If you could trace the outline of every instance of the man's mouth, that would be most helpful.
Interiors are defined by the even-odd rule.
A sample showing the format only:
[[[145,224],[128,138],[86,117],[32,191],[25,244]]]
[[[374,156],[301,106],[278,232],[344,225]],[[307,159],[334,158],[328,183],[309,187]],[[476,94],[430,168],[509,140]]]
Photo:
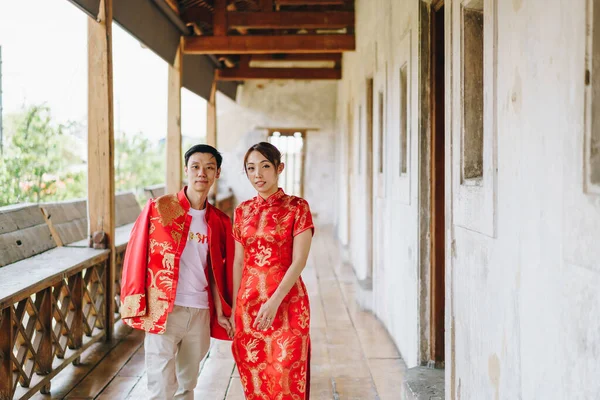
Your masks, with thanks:
[[[257,187],[261,187],[265,185],[265,182],[263,181],[257,181],[259,182],[255,182],[255,184]]]

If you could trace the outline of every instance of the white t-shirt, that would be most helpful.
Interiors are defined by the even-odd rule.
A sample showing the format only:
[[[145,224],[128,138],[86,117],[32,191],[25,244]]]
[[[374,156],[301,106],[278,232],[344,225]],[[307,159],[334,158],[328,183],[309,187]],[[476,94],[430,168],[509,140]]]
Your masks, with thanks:
[[[208,295],[208,284],[205,269],[206,271],[208,260],[208,229],[205,216],[206,210],[198,210],[190,208],[188,214],[191,215],[192,219],[186,245],[180,259],[179,276],[175,304],[180,306],[207,309],[209,308]]]

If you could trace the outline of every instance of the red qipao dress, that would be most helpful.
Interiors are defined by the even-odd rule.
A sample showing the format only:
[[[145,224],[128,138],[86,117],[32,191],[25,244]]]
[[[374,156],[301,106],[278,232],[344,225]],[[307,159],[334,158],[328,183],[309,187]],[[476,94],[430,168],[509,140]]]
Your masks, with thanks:
[[[235,318],[236,330],[232,345],[233,355],[238,368],[246,399],[251,400],[304,400],[309,398],[310,326],[310,309],[307,291],[301,277],[281,303],[271,327],[265,331],[254,329],[252,326],[261,306],[274,293],[292,262],[293,240],[296,235],[314,227],[308,203],[301,198],[287,195],[280,189],[266,200],[258,196],[236,207],[233,237],[244,246],[244,259],[242,277],[236,303]]]

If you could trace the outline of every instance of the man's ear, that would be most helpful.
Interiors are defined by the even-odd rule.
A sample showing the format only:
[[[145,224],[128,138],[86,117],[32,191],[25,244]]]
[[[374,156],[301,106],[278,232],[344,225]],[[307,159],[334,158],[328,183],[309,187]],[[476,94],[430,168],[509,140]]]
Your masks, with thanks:
[[[220,178],[221,168],[218,168],[217,171],[215,178],[217,179]]]
[[[285,167],[285,165],[282,161],[282,163],[280,163],[277,169],[277,173],[280,174],[282,173]]]

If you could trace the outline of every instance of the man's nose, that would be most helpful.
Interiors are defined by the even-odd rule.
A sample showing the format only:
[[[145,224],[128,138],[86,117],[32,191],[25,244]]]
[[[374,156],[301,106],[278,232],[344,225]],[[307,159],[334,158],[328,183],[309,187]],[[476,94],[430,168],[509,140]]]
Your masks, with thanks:
[[[201,176],[205,175],[206,173],[206,169],[203,167],[199,167],[198,171],[198,175]]]

